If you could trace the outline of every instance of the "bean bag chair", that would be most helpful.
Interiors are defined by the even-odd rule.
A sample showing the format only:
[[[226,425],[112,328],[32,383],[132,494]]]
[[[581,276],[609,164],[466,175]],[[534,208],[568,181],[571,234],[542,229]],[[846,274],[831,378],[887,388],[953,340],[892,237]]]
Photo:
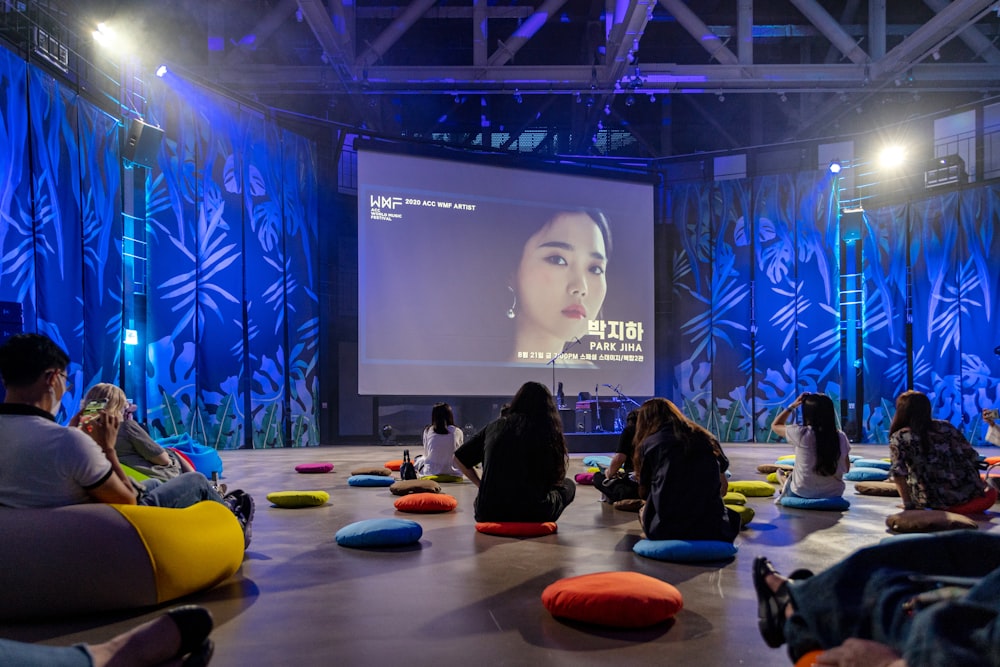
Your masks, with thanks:
[[[185,455],[196,471],[211,479],[213,473],[217,473],[221,479],[223,471],[223,466],[221,458],[216,450],[198,443],[188,434],[182,434],[156,440],[162,447],[169,447],[177,450]]]
[[[28,509],[0,508],[0,618],[20,620],[155,606],[218,585],[240,569],[244,553],[244,539],[240,523],[224,504],[205,501],[184,509],[124,505],[86,504],[58,508]]]

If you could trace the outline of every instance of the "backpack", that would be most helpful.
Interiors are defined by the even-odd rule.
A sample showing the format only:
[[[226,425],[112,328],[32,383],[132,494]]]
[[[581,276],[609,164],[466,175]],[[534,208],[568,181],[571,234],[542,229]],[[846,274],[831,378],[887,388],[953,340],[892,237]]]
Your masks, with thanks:
[[[415,480],[418,476],[414,465],[410,459],[408,450],[404,450],[402,463],[399,470],[401,480]]]

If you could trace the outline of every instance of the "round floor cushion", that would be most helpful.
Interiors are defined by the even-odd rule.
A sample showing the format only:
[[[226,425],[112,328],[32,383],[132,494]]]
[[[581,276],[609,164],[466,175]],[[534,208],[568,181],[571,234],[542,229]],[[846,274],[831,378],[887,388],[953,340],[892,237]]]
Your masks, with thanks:
[[[778,501],[781,506],[792,508],[813,510],[830,511],[844,511],[850,508],[850,502],[846,499],[842,497],[818,498],[805,498],[794,496],[782,496]]]
[[[996,503],[998,496],[998,490],[990,485],[986,490],[983,496],[971,500],[959,505],[949,507],[947,511],[959,514],[975,514],[984,512]]]
[[[588,467],[592,467],[605,468],[611,465],[611,457],[603,455],[589,455],[584,457],[582,461],[583,466]]]
[[[861,458],[851,462],[852,469],[854,467],[879,469],[888,471],[891,466],[891,462],[883,459]]]
[[[589,624],[621,628],[642,628],[664,622],[676,615],[683,607],[683,599],[680,591],[670,584],[649,576],[634,572],[600,572],[558,580],[544,589],[541,596],[543,606],[555,617]]]
[[[440,483],[463,483],[464,477],[460,475],[442,474],[437,474],[435,475],[424,475],[419,478],[422,480],[428,480]]]
[[[391,476],[392,470],[384,466],[363,466],[351,470],[350,475],[368,475]]]
[[[843,475],[843,480],[856,482],[863,481],[884,481],[888,479],[889,471],[878,468],[866,467],[854,467],[853,464],[851,469]]]
[[[735,480],[728,483],[728,491],[742,494],[747,497],[768,497],[774,495],[775,491],[775,487],[767,482],[758,480]]]
[[[389,488],[390,492],[394,495],[404,496],[409,494],[426,493],[441,493],[441,488],[438,482],[428,479],[418,479],[416,480],[401,480],[393,482]]]
[[[745,495],[732,491],[728,491],[723,497],[724,504],[731,505],[744,505],[747,503],[747,499]]]
[[[641,499],[635,498],[628,498],[613,502],[613,507],[618,510],[638,513],[642,508],[645,502]]]
[[[633,550],[638,555],[653,559],[672,562],[699,562],[727,560],[735,556],[739,548],[729,542],[706,540],[654,540],[642,539],[634,545]]]
[[[334,470],[334,464],[329,462],[315,462],[311,463],[304,463],[295,466],[295,471],[304,474],[321,474],[328,473]]]
[[[449,494],[425,492],[421,493],[413,493],[405,495],[394,502],[395,508],[399,511],[413,513],[440,513],[454,510],[458,504],[457,499]]]
[[[296,508],[320,506],[328,502],[330,497],[328,492],[320,490],[305,491],[278,491],[267,494],[267,500],[277,507],[284,508]]]
[[[338,545],[353,548],[407,546],[418,542],[422,536],[422,527],[417,523],[411,520],[387,518],[383,519],[371,519],[355,522],[342,527],[335,535],[335,539]]]
[[[745,528],[753,519],[755,516],[755,511],[751,506],[744,504],[726,504],[726,507],[737,513],[740,518],[740,525],[741,529]]]
[[[782,470],[790,472],[794,469],[794,465],[785,464],[772,463],[768,464],[761,464],[757,466],[758,473],[767,475]]]
[[[861,495],[891,497],[898,497],[899,493],[898,488],[894,482],[886,481],[869,481],[867,482],[857,482],[854,486],[855,492]]]
[[[478,522],[474,525],[477,531],[485,534],[514,537],[533,537],[549,535],[557,533],[557,524],[553,522]]]
[[[917,533],[967,529],[978,530],[978,524],[969,517],[956,513],[939,510],[931,510],[918,509],[914,510],[905,510],[886,517],[886,524],[889,529],[898,533]]]
[[[402,465],[403,461],[401,458],[396,460],[392,460],[385,462],[384,467],[392,471],[399,471]]]
[[[348,478],[347,482],[349,486],[358,487],[387,487],[392,485],[395,480],[390,476],[362,474],[360,475],[352,475]]]
[[[574,477],[575,483],[582,485],[588,485],[592,486],[593,482],[594,472],[583,472],[581,473],[577,473]]]

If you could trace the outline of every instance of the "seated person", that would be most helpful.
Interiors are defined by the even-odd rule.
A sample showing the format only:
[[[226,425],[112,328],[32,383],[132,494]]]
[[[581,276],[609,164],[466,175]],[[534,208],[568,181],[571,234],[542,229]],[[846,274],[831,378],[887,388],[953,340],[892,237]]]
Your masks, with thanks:
[[[6,390],[5,402],[0,405],[0,430],[3,445],[0,449],[0,505],[17,508],[57,507],[91,502],[183,508],[204,500],[212,500],[227,505],[244,528],[245,542],[249,543],[254,500],[243,491],[235,491],[222,498],[201,473],[184,473],[166,482],[147,480],[143,486],[133,484],[122,468],[115,449],[120,416],[103,409],[81,426],[79,413],[72,418],[68,427],[57,424],[54,419],[67,388],[68,355],[49,338],[39,334],[22,334],[11,337],[0,348],[0,375]]]
[[[619,437],[617,449],[605,472],[599,471],[593,475],[593,484],[611,502],[627,499],[639,499],[638,484],[634,479],[633,468],[634,443],[638,410],[631,410],[626,417],[626,423]]]
[[[104,401],[106,412],[122,416],[116,440],[115,449],[120,463],[150,477],[164,481],[174,478],[184,472],[194,472],[192,466],[174,452],[161,446],[153,440],[137,421],[131,418],[130,405],[123,391],[113,384],[99,383],[89,389],[82,404],[86,405],[93,401]]]
[[[454,464],[454,451],[464,443],[464,435],[462,430],[456,427],[453,412],[449,404],[444,402],[433,405],[431,416],[432,423],[426,427],[423,432],[424,455],[416,457],[414,461],[418,474],[423,476],[436,475],[449,475],[461,477],[462,473]]]
[[[987,443],[1000,447],[1000,426],[997,425],[997,410],[993,409],[986,409],[982,414],[984,422],[988,425],[987,431],[984,438]]]
[[[528,382],[523,385],[514,397],[506,414],[466,441],[454,454],[456,464],[479,489],[475,502],[475,519],[480,522],[554,522],[575,497],[575,481],[565,478],[568,454],[559,414],[549,390],[539,382]],[[482,477],[474,468],[482,463]]]
[[[1000,535],[970,531],[953,531],[921,537],[917,540],[890,540],[855,552],[826,571],[814,575],[805,569],[794,572],[787,578],[779,574],[765,557],[756,558],[753,567],[753,579],[758,599],[758,625],[763,638],[774,649],[786,643],[793,663],[810,651],[822,650],[816,664],[866,667],[1000,666]]]
[[[846,488],[842,477],[850,468],[849,452],[850,448],[846,435],[837,428],[834,402],[825,394],[803,393],[787,408],[778,413],[772,425],[772,431],[780,437],[786,438],[794,448],[795,464],[789,477],[783,478],[782,495],[795,496],[803,498],[841,498]],[[800,404],[802,408],[802,424],[785,424],[788,417]]]
[[[985,486],[978,468],[978,453],[952,424],[945,421],[932,419],[930,399],[919,391],[905,391],[897,398],[895,415],[890,426],[890,450],[891,458],[890,477],[897,487],[905,509],[944,509],[966,503],[985,494]]]
[[[713,540],[733,542],[740,529],[740,515],[725,506],[722,499],[727,487],[724,474],[729,463],[716,439],[708,431],[686,418],[671,401],[663,398],[653,398],[643,404],[638,413],[634,465],[639,483],[639,496],[646,501],[639,515],[646,538],[653,540]]]

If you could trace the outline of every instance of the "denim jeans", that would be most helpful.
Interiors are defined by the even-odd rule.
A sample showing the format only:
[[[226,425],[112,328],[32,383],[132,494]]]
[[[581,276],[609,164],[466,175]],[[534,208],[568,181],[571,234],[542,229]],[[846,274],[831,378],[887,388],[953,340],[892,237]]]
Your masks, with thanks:
[[[197,472],[188,472],[166,481],[152,479],[144,480],[141,484],[146,490],[136,502],[140,505],[179,508],[185,508],[204,500],[211,500],[222,503],[222,497],[214,488],[205,476]]]
[[[90,652],[82,645],[76,645],[68,647],[50,646],[0,639],[0,665],[8,665],[22,667],[90,667],[94,664]]]

